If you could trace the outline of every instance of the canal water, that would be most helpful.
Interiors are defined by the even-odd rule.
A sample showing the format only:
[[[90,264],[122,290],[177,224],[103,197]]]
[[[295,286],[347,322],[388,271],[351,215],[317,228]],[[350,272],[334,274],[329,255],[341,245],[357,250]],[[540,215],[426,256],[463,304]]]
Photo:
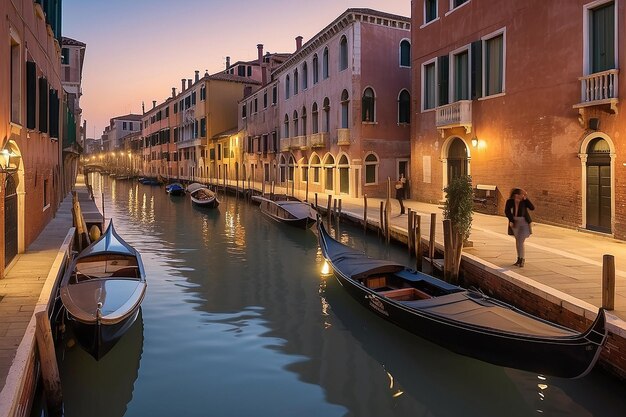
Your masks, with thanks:
[[[566,380],[498,367],[451,353],[389,324],[357,304],[342,289],[334,277],[323,278],[320,272],[323,263],[314,230],[301,230],[278,224],[261,215],[257,207],[231,196],[222,196],[219,209],[209,210],[193,207],[188,197],[168,197],[163,188],[93,176],[94,191],[99,194],[103,187],[105,216],[113,218],[118,233],[142,253],[149,287],[139,320],[104,359],[96,362],[66,335],[59,356],[66,417],[126,416],[309,417],[508,416],[575,416],[622,417],[626,414],[626,386],[598,370],[581,380]],[[404,247],[382,245],[373,232],[364,237],[363,230],[341,226],[341,240],[372,255],[412,264]]]

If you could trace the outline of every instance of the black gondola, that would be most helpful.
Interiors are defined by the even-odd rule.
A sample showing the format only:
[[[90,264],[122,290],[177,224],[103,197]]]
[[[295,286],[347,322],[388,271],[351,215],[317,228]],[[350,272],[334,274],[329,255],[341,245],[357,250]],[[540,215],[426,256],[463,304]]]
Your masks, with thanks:
[[[575,378],[585,376],[596,363],[607,334],[604,309],[600,309],[597,317],[589,329],[581,333],[531,315],[514,307],[473,290],[468,290],[445,282],[429,275],[409,269],[394,262],[369,258],[364,253],[344,245],[332,238],[325,229],[322,222],[317,220],[319,242],[323,256],[328,261],[340,283],[354,299],[378,315],[419,336],[457,353],[497,365],[565,378]]]
[[[80,345],[97,360],[106,354],[124,334],[136,319],[139,313],[140,305],[145,295],[147,285],[143,265],[140,254],[116,233],[112,220],[105,233],[96,241],[82,251],[69,265],[60,284],[60,296],[69,322]]]
[[[253,196],[251,199],[259,204],[261,212],[274,220],[300,228],[311,228],[315,223],[315,213],[310,204],[302,201],[294,197],[274,198],[268,198],[261,196]]]

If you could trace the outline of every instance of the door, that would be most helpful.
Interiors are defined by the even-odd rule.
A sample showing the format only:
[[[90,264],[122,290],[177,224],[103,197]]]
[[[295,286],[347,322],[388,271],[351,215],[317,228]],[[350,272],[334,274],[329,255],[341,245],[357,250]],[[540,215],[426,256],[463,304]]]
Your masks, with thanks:
[[[586,195],[586,223],[588,229],[607,233],[611,233],[611,218],[612,214],[611,205],[611,182],[610,149],[608,144],[604,139],[596,138],[589,144],[586,171],[587,176]]]
[[[8,175],[5,182],[5,216],[4,220],[5,228],[5,267],[12,261],[17,254],[18,250],[18,205],[16,184],[13,175]]]
[[[448,165],[448,184],[454,179],[468,174],[468,168],[467,149],[464,142],[459,138],[455,138],[452,143],[449,149],[448,154],[447,167]]]

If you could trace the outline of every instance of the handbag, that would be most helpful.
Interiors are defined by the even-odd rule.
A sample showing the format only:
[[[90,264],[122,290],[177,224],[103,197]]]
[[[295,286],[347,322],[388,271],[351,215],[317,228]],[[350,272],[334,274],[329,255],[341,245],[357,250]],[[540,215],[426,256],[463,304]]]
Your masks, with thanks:
[[[508,224],[508,232],[507,230],[508,235],[514,235],[514,233],[512,227],[511,228],[510,224]]]

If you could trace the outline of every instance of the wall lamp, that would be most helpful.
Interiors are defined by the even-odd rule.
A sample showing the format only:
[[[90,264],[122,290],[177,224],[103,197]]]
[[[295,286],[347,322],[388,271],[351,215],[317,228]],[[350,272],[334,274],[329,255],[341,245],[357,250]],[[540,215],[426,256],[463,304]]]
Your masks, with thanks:
[[[479,141],[477,137],[473,137],[471,140],[472,147],[476,148],[478,145]]]
[[[13,173],[17,171],[17,165],[16,160],[19,156],[5,148],[0,153],[0,173]],[[15,166],[11,166],[12,160]]]

